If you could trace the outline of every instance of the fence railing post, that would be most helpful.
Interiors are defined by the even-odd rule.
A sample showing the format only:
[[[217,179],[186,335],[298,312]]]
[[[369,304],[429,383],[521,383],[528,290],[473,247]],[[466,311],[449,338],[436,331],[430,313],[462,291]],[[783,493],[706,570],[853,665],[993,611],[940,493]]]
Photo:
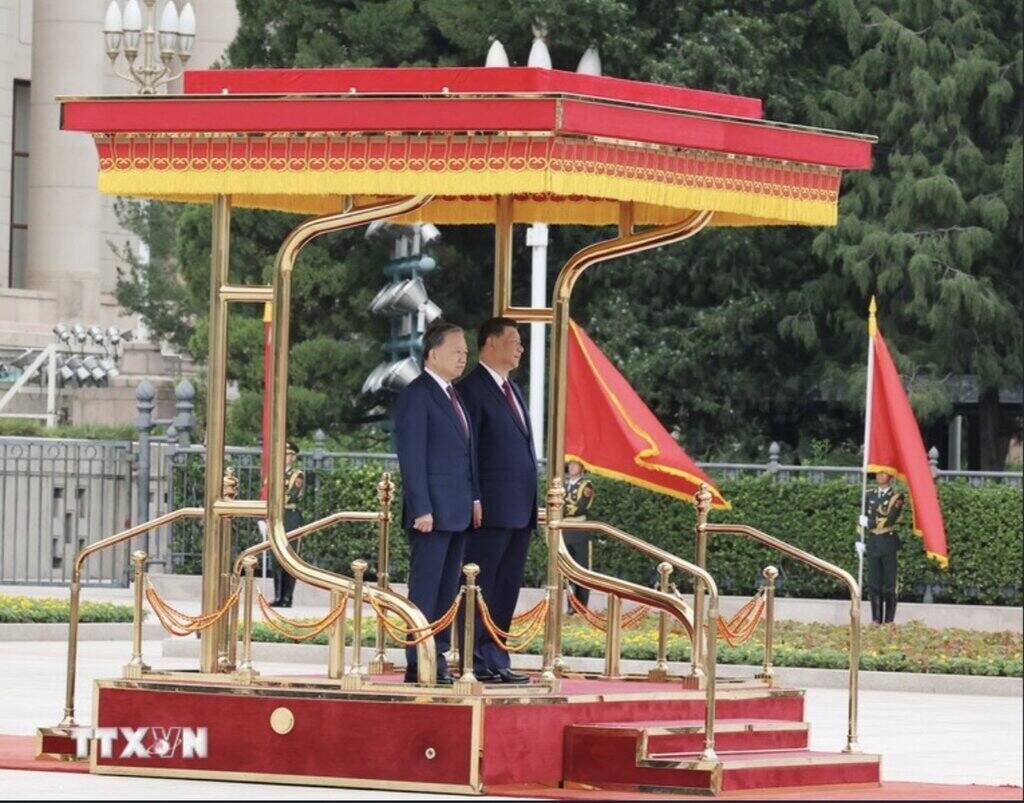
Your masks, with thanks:
[[[137,415],[135,424],[138,435],[138,448],[136,464],[136,525],[149,520],[150,513],[151,460],[150,447],[150,438],[154,425],[152,413],[154,408],[155,390],[152,384],[147,380],[143,380],[136,388],[136,399]],[[141,547],[145,551],[150,552],[149,536],[148,531],[143,537]]]
[[[191,434],[195,427],[194,406],[195,391],[193,386],[187,378],[183,378],[176,386],[174,390],[177,413],[173,421],[173,425],[177,433],[178,442],[180,446],[187,447],[191,445]]]
[[[938,477],[939,469],[939,460],[940,454],[938,448],[933,445],[928,451],[928,458],[930,470],[933,479]]]
[[[766,470],[768,474],[775,478],[779,477],[780,465],[779,459],[781,451],[781,448],[777,441],[772,441],[768,449],[769,458]]]

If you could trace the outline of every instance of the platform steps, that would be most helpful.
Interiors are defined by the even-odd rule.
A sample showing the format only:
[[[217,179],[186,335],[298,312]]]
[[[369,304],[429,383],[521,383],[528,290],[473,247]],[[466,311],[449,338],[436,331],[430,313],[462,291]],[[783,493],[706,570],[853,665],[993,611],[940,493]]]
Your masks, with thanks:
[[[566,728],[563,783],[566,787],[595,789],[715,794],[744,790],[816,787],[878,786],[880,779],[880,758],[875,755],[817,752],[808,749],[809,727],[806,722],[780,719],[721,719],[715,725],[717,762],[705,762],[699,757],[704,746],[704,721],[688,720],[576,724]]]

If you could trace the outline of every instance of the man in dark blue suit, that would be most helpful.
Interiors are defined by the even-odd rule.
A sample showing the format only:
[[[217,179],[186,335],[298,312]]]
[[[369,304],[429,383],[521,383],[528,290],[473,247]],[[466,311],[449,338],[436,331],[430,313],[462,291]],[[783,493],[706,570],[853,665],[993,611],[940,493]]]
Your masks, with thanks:
[[[509,631],[521,587],[531,538],[537,522],[537,465],[528,411],[519,388],[509,378],[509,373],[518,367],[524,349],[514,320],[499,317],[483,322],[478,331],[479,364],[459,383],[459,390],[469,412],[477,445],[480,497],[482,504],[482,526],[468,536],[465,561],[479,564],[478,584],[495,622],[502,630]],[[511,683],[527,683],[527,676],[511,672],[509,654],[495,643],[489,633],[478,624],[476,647],[474,651],[474,673],[478,679]]]
[[[392,413],[403,488],[403,522],[410,545],[409,598],[431,623],[450,607],[458,592],[467,531],[480,523],[479,486],[476,473],[475,447],[469,415],[452,383],[463,373],[467,360],[467,348],[462,328],[449,323],[434,323],[423,336],[424,371],[397,396]],[[442,655],[450,646],[450,628],[435,637],[438,654],[438,683],[450,684],[452,680]],[[416,647],[407,647],[406,683],[417,681]]]

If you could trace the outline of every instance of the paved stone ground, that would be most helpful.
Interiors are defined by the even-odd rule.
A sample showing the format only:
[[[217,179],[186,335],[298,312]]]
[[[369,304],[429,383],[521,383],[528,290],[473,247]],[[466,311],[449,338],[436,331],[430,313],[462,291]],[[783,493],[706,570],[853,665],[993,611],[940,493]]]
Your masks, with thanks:
[[[862,691],[859,741],[864,751],[882,753],[884,780],[966,784],[1020,784],[1024,783],[1022,725],[1024,710],[1022,699],[892,692]],[[37,726],[57,723],[62,710],[66,647],[63,642],[9,642],[2,645],[0,673],[0,734],[32,734]],[[201,797],[223,788],[226,795],[234,794],[219,784],[142,781],[103,778],[69,779],[53,775],[3,772],[5,791],[21,791],[16,797],[44,790],[60,796],[62,788],[85,796],[93,786],[76,787],[75,783],[96,784],[95,791],[105,796],[139,796],[152,791],[151,783],[167,783],[156,796]],[[810,689],[807,694],[807,718],[811,723],[811,748],[838,751],[845,743],[846,693],[835,689]],[[93,679],[117,676],[128,655],[128,645],[117,642],[81,642],[77,688],[77,709],[81,719],[89,721]],[[263,674],[323,674],[321,665],[288,664],[261,664]],[[159,641],[145,642],[143,654],[155,668],[181,668],[183,659],[162,658]],[[263,787],[245,786],[245,795],[262,794]],[[303,789],[302,796],[320,796],[315,790]],[[110,795],[103,784],[111,783]]]

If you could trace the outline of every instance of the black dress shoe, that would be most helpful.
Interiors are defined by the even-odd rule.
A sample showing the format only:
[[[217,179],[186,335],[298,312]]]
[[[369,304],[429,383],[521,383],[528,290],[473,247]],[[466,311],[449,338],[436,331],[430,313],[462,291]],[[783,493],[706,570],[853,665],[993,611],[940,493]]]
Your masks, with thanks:
[[[525,675],[515,673],[508,669],[498,669],[496,672],[502,683],[513,684],[525,684],[529,682],[529,677]]]
[[[283,599],[280,603],[279,607],[291,608],[293,603],[291,598],[286,598],[288,599]]]
[[[479,669],[481,670],[474,669],[473,671],[475,678],[479,681],[484,683],[495,682],[502,682],[498,674],[488,669]]]
[[[449,673],[441,674],[439,673],[436,681],[437,685],[453,685],[454,679]],[[415,671],[411,673],[407,671],[404,675],[403,681],[406,683],[415,683],[419,682],[417,673]]]
[[[280,607],[284,604],[280,598],[276,598],[271,602],[269,603],[270,607]]]

